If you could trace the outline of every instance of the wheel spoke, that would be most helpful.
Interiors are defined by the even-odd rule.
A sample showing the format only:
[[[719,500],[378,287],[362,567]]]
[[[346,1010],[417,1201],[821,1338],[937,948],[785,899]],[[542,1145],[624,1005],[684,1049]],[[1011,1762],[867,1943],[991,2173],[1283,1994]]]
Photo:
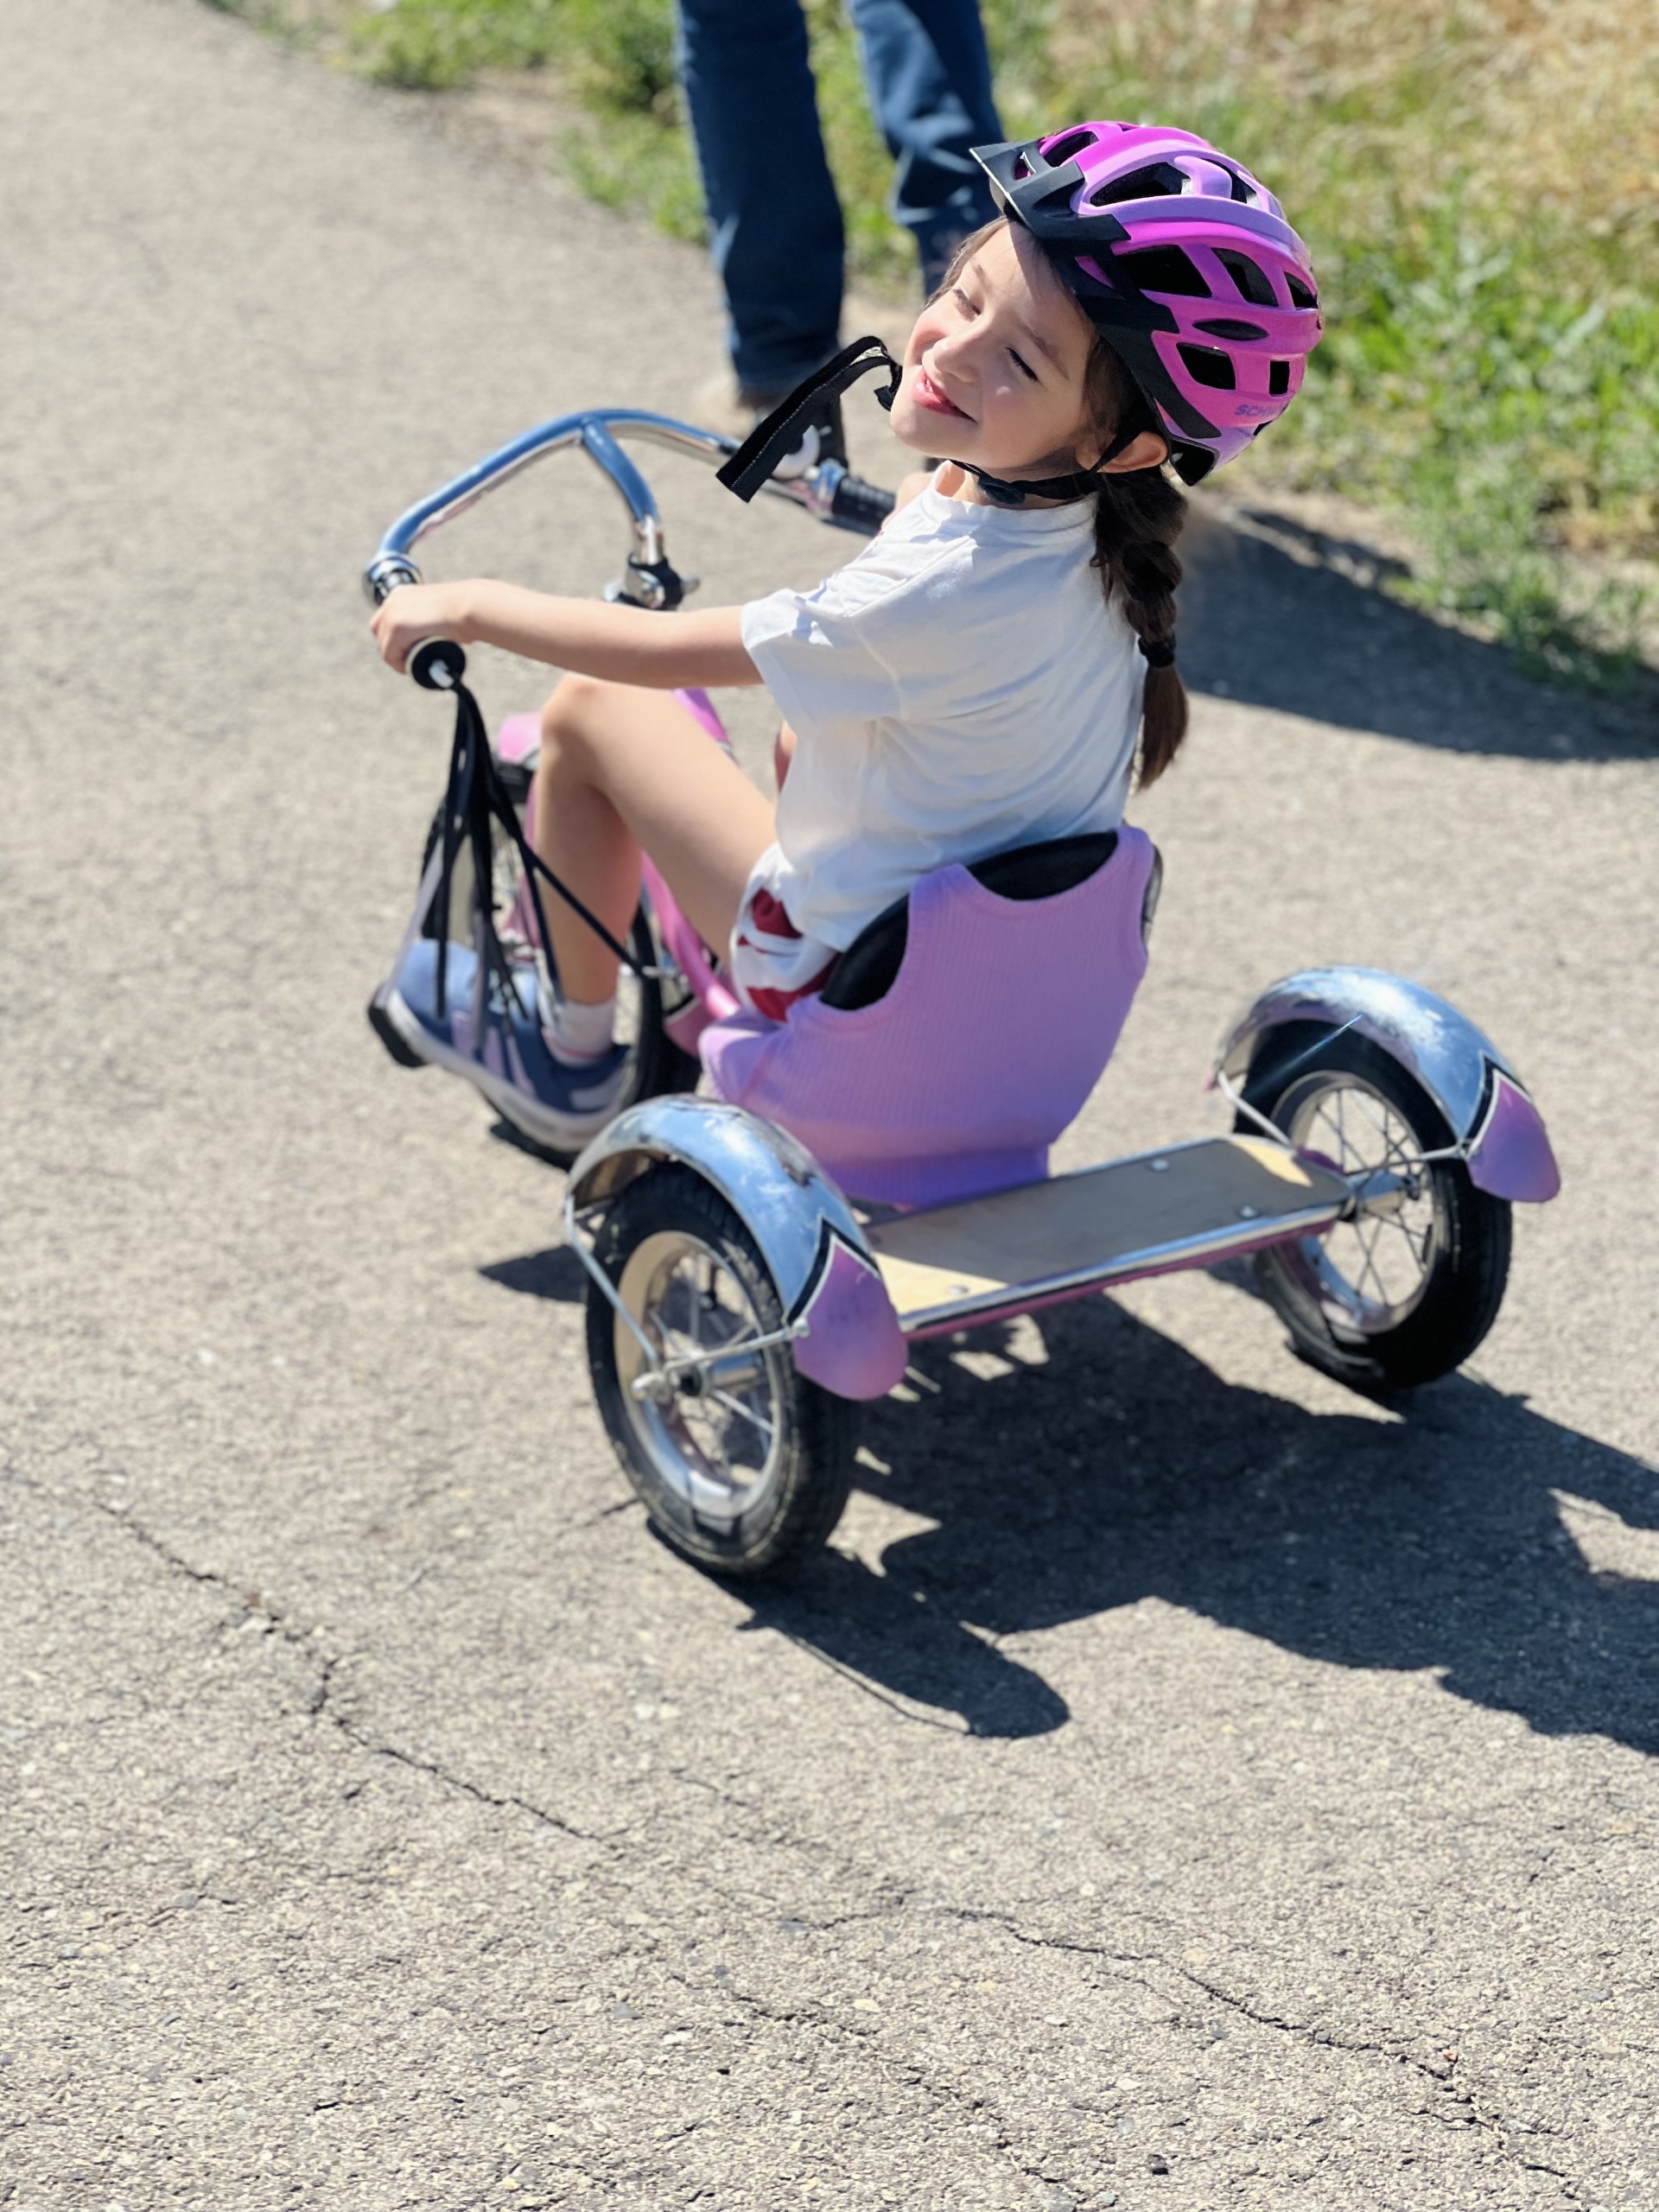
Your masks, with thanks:
[[[1445,1205],[1439,1169],[1426,1165],[1423,1155],[1431,1138],[1414,1126],[1408,1109],[1357,1071],[1330,1066],[1299,1078],[1281,1095],[1274,1114],[1297,1146],[1332,1160],[1351,1181],[1395,1185],[1324,1235],[1286,1249],[1277,1265],[1295,1278],[1303,1298],[1313,1298],[1332,1321],[1363,1337],[1383,1335],[1398,1328],[1421,1301],[1442,1259],[1440,1243]]]
[[[750,1408],[725,1391],[716,1389],[711,1395],[715,1401],[751,1424],[763,1434],[769,1445],[776,1435],[775,1424],[763,1420]]]
[[[1408,1221],[1403,1214],[1395,1217],[1395,1225],[1404,1241],[1414,1265],[1421,1272],[1426,1263],[1433,1224],[1422,1229],[1420,1238],[1414,1235]]]
[[[1375,1286],[1378,1303],[1385,1308],[1389,1303],[1387,1290],[1377,1267],[1376,1252],[1382,1225],[1379,1220],[1374,1219],[1370,1224],[1370,1235],[1368,1242],[1363,1236],[1361,1241],[1363,1262],[1359,1287],[1363,1287],[1367,1275]]]
[[[1385,1110],[1381,1116],[1375,1109],[1375,1103],[1364,1094],[1355,1092],[1351,1094],[1357,1112],[1375,1128],[1383,1141],[1385,1160],[1392,1146],[1389,1118]]]

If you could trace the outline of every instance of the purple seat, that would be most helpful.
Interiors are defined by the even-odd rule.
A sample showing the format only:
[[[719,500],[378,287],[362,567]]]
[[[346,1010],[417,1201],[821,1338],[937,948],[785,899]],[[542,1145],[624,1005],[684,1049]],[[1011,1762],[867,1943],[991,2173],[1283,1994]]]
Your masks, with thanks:
[[[716,1096],[779,1123],[799,1139],[849,1195],[912,1208],[969,1197],[1045,1176],[1049,1147],[1079,1113],[1111,1056],[1147,963],[1141,915],[1156,852],[1144,832],[1124,825],[1110,858],[1085,880],[1048,898],[1005,898],[988,889],[962,865],[923,877],[911,891],[905,955],[892,987],[873,1004],[841,1009],[816,996],[798,1001],[781,1025],[747,1013],[714,1023],[700,1039],[704,1067]]]

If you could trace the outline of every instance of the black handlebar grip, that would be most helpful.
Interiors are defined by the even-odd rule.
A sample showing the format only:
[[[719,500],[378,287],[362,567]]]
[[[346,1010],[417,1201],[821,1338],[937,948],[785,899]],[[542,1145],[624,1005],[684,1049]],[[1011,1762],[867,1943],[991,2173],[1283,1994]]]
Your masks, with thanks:
[[[834,524],[868,536],[874,536],[894,509],[894,493],[849,474],[843,476],[833,494],[830,518]]]
[[[451,640],[435,639],[423,640],[411,652],[407,661],[407,671],[419,687],[436,690],[453,690],[463,677],[467,665],[464,652],[459,645]]]

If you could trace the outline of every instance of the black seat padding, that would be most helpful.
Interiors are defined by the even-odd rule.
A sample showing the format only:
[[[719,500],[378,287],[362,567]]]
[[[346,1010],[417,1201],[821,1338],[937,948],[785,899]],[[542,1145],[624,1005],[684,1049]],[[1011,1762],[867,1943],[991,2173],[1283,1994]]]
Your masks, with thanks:
[[[1077,887],[1106,864],[1117,847],[1116,830],[1054,840],[1015,849],[970,864],[969,874],[995,896],[1015,901],[1034,901],[1055,896]],[[851,1010],[872,1005],[886,995],[899,975],[907,943],[908,898],[897,901],[868,925],[838,960],[819,996],[831,1009]]]

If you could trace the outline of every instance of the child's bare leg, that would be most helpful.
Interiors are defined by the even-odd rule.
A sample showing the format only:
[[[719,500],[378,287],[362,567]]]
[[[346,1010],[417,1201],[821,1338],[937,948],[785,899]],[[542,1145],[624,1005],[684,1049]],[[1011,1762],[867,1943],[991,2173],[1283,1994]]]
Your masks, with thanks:
[[[532,843],[549,866],[620,938],[625,938],[639,896],[639,851],[647,849],[691,923],[711,947],[720,951],[728,938],[752,867],[773,837],[772,806],[671,694],[581,677],[565,677],[545,707]],[[616,991],[617,959],[545,884],[542,900],[562,993],[579,1004],[600,1004]]]

